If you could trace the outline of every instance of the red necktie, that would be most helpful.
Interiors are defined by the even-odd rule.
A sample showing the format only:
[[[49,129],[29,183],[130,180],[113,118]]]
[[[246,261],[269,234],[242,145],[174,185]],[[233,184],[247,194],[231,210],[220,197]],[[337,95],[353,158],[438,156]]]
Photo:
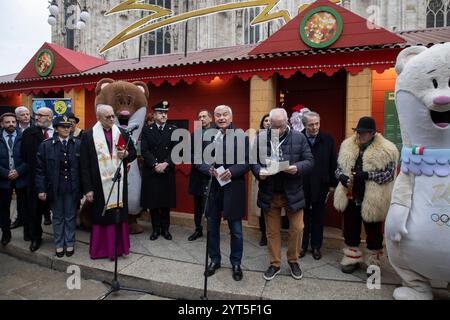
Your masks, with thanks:
[[[49,138],[48,129],[49,128],[45,128],[44,131],[44,140],[45,140]]]

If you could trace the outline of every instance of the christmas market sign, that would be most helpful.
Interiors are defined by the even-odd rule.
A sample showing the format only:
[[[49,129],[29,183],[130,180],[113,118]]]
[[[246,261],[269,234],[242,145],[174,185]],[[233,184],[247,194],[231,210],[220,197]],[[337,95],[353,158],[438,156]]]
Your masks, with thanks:
[[[278,4],[281,0],[258,0],[234,2],[194,10],[175,15],[172,10],[153,4],[144,3],[144,0],[127,0],[114,7],[109,11],[105,13],[105,16],[133,10],[137,10],[151,12],[148,16],[142,18],[126,28],[107,43],[98,53],[102,54],[124,42],[140,36],[143,34],[182,22],[201,17],[217,13],[221,13],[234,10],[253,8],[259,7],[263,10],[250,22],[251,26],[277,19],[283,19],[285,23],[289,22],[291,18],[288,10],[276,10],[272,11]],[[329,0],[333,3],[338,3],[342,0]],[[308,6],[304,4],[298,9],[302,10]]]
[[[312,10],[306,14],[301,22],[300,31],[301,38],[307,46],[314,48],[324,48],[328,47],[337,41],[342,34],[343,26],[342,18],[336,10],[332,8],[324,6],[320,6]]]
[[[42,49],[37,55],[35,61],[35,69],[37,72],[41,77],[45,77],[49,75],[53,69],[54,65],[54,56],[52,51],[48,49]]]

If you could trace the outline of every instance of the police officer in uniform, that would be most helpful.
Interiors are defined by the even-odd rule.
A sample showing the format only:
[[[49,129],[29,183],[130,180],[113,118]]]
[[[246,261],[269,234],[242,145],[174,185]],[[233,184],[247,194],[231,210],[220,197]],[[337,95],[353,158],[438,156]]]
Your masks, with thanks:
[[[175,165],[171,159],[171,152],[176,143],[171,141],[171,136],[176,127],[172,125],[167,124],[167,114],[169,110],[169,103],[166,101],[162,101],[152,106],[154,118],[154,124],[144,127],[142,134],[141,151],[144,161],[141,196],[141,206],[146,209],[150,209],[153,231],[149,240],[156,240],[160,234],[167,240],[173,239],[169,230],[170,222],[170,208],[176,207],[176,194]]]
[[[36,185],[38,196],[41,201],[49,201],[51,209],[53,213],[53,225],[56,256],[61,258],[65,254],[69,257],[74,254],[76,219],[76,210],[81,197],[80,166],[80,140],[73,137],[70,133],[72,125],[67,116],[59,116],[54,119],[53,123],[56,133],[53,137],[48,139],[41,143],[37,155],[36,180]]]

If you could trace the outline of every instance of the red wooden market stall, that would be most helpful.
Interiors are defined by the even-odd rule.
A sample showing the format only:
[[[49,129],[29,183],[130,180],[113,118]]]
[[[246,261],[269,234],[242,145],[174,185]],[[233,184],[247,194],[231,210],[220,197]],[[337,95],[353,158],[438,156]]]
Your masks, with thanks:
[[[72,110],[80,119],[80,128],[91,128],[95,122],[94,104],[96,83],[103,78],[131,81],[139,80],[148,83],[150,92],[149,106],[161,99],[168,99],[171,104],[169,119],[188,122],[191,131],[198,110],[206,108],[212,110],[218,104],[229,104],[233,109],[235,124],[242,129],[258,128],[261,117],[275,107],[284,104],[289,114],[293,105],[302,104],[321,114],[323,130],[332,134],[338,144],[349,134],[359,118],[365,115],[373,115],[377,121],[378,127],[383,133],[386,99],[394,89],[395,75],[393,68],[398,54],[404,47],[417,44],[430,45],[450,40],[450,28],[394,33],[373,25],[363,18],[326,0],[318,0],[266,40],[259,44],[211,49],[185,54],[173,54],[114,61],[110,62],[51,44],[45,43],[18,74],[0,76],[0,113],[21,105],[32,107],[33,98],[70,98],[72,105]],[[177,191],[178,205],[175,211],[182,213],[193,213],[192,200],[187,191],[189,165],[180,165],[177,170]],[[249,180],[248,225],[257,226],[255,196],[255,185]],[[340,218],[329,205],[326,225],[340,227]],[[325,14],[328,25],[322,26],[320,20]]]

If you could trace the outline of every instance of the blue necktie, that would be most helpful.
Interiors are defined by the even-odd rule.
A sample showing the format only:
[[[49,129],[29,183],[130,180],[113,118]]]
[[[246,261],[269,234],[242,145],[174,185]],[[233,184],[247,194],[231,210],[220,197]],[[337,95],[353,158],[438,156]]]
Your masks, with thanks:
[[[8,134],[8,145],[11,150],[13,146],[13,138],[12,140],[13,135],[12,134]]]

